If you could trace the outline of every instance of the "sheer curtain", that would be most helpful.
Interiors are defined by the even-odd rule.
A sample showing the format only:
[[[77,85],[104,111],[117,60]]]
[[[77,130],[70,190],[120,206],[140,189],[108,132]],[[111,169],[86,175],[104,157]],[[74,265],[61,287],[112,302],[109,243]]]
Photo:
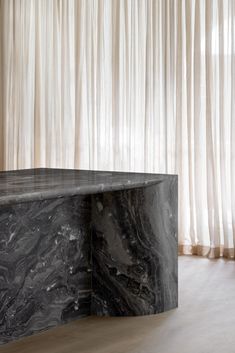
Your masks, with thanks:
[[[235,231],[235,70],[235,0],[30,0],[0,0],[0,169],[11,169],[37,167],[55,167],[97,169],[179,174],[179,252],[207,255],[211,257],[234,257]]]

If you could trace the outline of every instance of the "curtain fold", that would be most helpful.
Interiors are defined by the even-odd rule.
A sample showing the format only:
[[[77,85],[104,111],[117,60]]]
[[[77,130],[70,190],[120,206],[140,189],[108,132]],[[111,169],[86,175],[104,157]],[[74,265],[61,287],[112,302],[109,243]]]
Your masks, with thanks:
[[[4,98],[3,95],[4,94],[3,87],[3,30],[4,26],[3,9],[3,5],[1,1],[0,2],[0,170],[3,170],[5,165],[4,160],[5,151],[4,144],[4,128],[3,109]]]
[[[235,0],[34,0],[0,0],[0,170],[35,167],[54,167],[168,173],[179,173],[179,253],[205,255],[212,257],[234,257],[235,233],[235,24]]]

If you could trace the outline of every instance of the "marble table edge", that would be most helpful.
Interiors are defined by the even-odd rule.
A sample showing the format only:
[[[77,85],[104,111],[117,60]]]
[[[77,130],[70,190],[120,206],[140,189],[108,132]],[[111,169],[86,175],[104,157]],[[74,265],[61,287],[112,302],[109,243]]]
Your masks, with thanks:
[[[132,189],[137,188],[141,188],[159,184],[163,182],[167,178],[175,179],[178,183],[178,174],[168,174],[129,172],[114,171],[94,170],[89,170],[92,172],[98,172],[102,173],[107,172],[113,173],[147,175],[153,178],[146,181],[134,181],[129,180],[124,184],[119,182],[115,182],[111,184],[100,183],[95,185],[81,186],[73,186],[65,188],[58,188],[49,190],[39,191],[31,191],[20,194],[8,195],[0,196],[0,206],[6,206],[10,204],[24,203],[27,202],[39,201],[49,199],[53,199],[65,197],[71,197],[79,195],[89,195],[107,192]],[[33,168],[36,170],[55,170],[88,171],[84,169],[73,169],[51,168]],[[1,173],[6,173],[17,172],[19,170],[10,170],[8,171],[1,171]],[[18,169],[21,171],[26,171],[29,169]]]

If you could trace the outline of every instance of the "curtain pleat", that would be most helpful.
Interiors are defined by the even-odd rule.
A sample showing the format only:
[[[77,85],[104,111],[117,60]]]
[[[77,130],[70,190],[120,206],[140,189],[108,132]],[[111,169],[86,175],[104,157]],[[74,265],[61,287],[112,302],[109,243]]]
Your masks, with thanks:
[[[235,196],[234,198],[235,192],[235,98],[234,100],[235,94],[235,23],[234,19],[235,15],[235,4],[233,0],[230,6],[230,11],[231,15],[230,19],[231,23],[230,27],[231,29],[231,61],[230,65],[231,79],[231,88],[230,92],[231,96],[231,106],[227,109],[229,109],[228,114],[230,114],[230,154],[229,158],[230,162],[230,177],[231,185],[228,191],[231,195],[231,208],[232,224],[233,244],[232,248],[235,248]]]
[[[3,85],[4,87],[3,76],[3,31],[4,25],[3,8],[3,4],[1,0],[0,3],[0,170],[3,170],[4,168],[5,163],[4,158],[5,157],[4,128],[5,124],[4,123],[3,111],[4,97],[4,92]]]
[[[53,167],[166,173],[177,173],[179,177],[179,252],[216,257],[234,257],[235,231],[235,24],[235,0],[111,0],[0,0],[0,170],[36,167]]]

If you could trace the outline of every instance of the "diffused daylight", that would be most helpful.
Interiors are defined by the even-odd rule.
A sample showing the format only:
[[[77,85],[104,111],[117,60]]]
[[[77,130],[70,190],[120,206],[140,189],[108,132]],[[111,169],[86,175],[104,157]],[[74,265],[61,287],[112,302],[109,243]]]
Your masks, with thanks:
[[[234,353],[235,340],[233,331],[235,304],[235,155],[235,0],[0,0],[0,353]]]

